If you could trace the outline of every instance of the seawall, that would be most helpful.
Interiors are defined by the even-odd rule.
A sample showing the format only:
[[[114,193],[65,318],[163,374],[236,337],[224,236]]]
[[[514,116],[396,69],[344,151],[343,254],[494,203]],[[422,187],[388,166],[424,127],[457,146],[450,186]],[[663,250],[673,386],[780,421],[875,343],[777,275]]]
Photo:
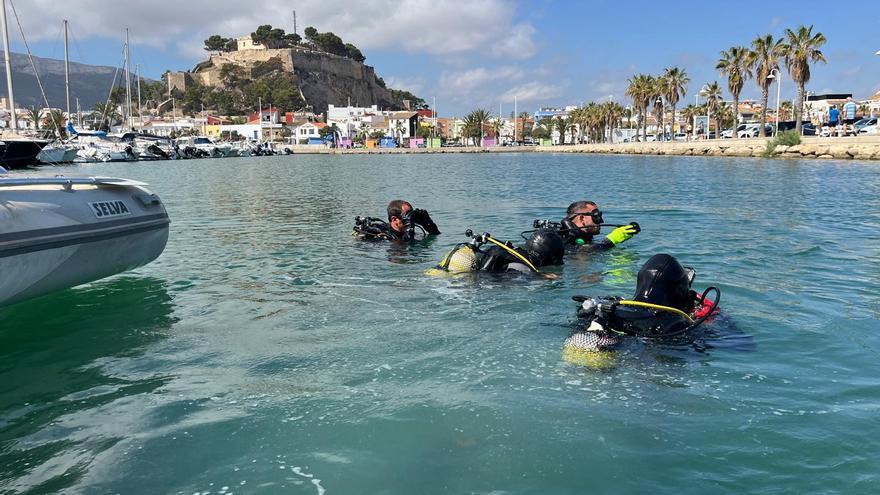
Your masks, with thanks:
[[[623,143],[607,144],[588,144],[564,146],[538,147],[537,152],[560,152],[583,153],[657,155],[702,156],[764,157],[770,138],[753,138],[751,139],[727,139],[680,142]],[[799,146],[777,146],[769,156],[776,158],[811,158],[836,159],[880,160],[880,135],[830,138],[805,137]]]
[[[524,147],[474,147],[417,148],[335,149],[319,146],[296,145],[291,147],[294,153],[303,154],[409,154],[464,153],[521,153],[526,152],[615,154],[732,157],[763,157],[770,138],[754,138],[752,139],[728,139],[682,142],[627,143]],[[777,146],[770,157],[777,158],[810,158],[831,159],[880,160],[880,135],[837,138],[804,138],[801,144],[796,146]]]

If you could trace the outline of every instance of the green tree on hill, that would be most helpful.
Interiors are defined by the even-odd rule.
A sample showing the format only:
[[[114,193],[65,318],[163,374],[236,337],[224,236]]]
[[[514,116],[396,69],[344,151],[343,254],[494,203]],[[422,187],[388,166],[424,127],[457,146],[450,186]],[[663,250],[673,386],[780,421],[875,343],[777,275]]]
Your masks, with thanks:
[[[345,43],[344,47],[346,51],[346,57],[361,63],[365,61],[365,57],[357,47],[349,43]]]
[[[221,52],[226,51],[230,39],[215,34],[211,36],[204,41],[204,50],[211,52]]]

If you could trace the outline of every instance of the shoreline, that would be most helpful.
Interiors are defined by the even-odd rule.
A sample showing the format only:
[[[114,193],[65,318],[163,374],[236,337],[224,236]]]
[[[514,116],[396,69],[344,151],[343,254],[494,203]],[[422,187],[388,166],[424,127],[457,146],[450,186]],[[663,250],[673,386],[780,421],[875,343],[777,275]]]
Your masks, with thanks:
[[[767,144],[772,138],[723,139],[704,141],[672,142],[620,143],[602,143],[552,146],[471,147],[425,148],[409,148],[337,149],[300,145],[290,147],[294,154],[431,154],[458,153],[574,153],[673,156],[751,157],[780,158],[807,158],[861,160],[880,160],[880,135],[825,138],[804,137],[800,145],[788,146],[778,145],[770,156],[764,156]]]

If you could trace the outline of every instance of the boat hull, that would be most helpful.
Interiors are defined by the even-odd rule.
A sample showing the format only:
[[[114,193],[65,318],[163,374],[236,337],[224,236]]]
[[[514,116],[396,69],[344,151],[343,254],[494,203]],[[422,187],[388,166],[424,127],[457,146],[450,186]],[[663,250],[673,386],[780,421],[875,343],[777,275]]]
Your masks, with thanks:
[[[49,140],[27,139],[20,139],[11,138],[2,140],[3,145],[0,145],[0,165],[8,169],[17,169],[32,166],[38,163],[37,156],[43,148],[49,144]]]
[[[114,183],[92,183],[60,184],[65,178],[43,178],[42,184],[33,179],[0,179],[0,274],[0,307],[140,267],[154,260],[162,253],[168,240],[170,220],[159,199],[137,183],[116,179]]]

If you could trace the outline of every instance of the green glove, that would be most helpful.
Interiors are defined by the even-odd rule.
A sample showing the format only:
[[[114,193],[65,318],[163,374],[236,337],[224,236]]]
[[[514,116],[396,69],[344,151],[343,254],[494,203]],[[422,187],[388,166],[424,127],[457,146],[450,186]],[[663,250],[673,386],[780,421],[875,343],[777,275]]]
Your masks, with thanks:
[[[612,242],[615,246],[628,240],[641,231],[637,225],[629,224],[615,229],[606,236],[606,239]]]

